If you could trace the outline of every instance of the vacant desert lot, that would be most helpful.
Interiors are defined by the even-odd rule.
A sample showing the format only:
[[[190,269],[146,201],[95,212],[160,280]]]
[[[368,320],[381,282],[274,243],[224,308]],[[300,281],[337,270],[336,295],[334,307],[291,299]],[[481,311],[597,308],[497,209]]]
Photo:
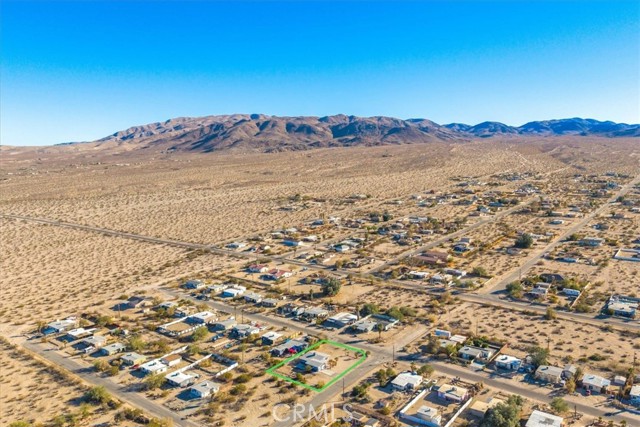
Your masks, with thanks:
[[[3,335],[15,334],[15,325],[19,325],[19,330],[32,329],[38,320],[51,321],[65,316],[78,315],[81,311],[123,294],[131,295],[177,276],[182,276],[204,269],[211,269],[222,266],[229,261],[213,255],[195,253],[180,248],[151,244],[123,238],[13,220],[1,219],[0,224],[0,249],[3,255],[0,261],[0,269],[3,273],[0,279],[3,295],[0,301],[0,326]]]
[[[3,340],[0,340],[0,365],[2,369],[0,376],[0,426],[8,426],[10,422],[18,420],[46,422],[55,416],[78,411],[77,399],[81,398],[86,389],[72,380],[65,378],[47,366],[33,359],[27,354],[17,350]]]

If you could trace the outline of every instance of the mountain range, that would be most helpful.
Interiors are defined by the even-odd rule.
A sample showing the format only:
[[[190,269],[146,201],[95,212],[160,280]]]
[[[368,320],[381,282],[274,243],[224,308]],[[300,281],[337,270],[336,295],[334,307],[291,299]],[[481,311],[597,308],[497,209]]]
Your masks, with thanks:
[[[456,123],[441,125],[426,119],[401,119],[383,116],[365,117],[338,115],[319,117],[309,116],[281,117],[258,114],[235,114],[189,118],[176,118],[161,122],[132,127],[96,141],[91,142],[97,146],[137,149],[156,149],[172,151],[186,151],[209,152],[226,150],[243,151],[275,151],[298,150],[320,147],[402,144],[450,141],[451,142],[496,137],[516,138],[558,136],[592,136],[612,138],[619,137],[640,137],[640,125],[635,125],[577,118],[555,120],[535,121],[516,127],[497,122],[485,122],[475,125]]]

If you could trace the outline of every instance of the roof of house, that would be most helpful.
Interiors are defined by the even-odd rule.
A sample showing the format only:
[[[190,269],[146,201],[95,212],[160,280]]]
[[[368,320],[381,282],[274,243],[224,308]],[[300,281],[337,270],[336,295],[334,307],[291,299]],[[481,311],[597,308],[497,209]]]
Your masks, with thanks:
[[[176,371],[165,376],[166,379],[172,382],[179,384],[189,381],[194,378],[194,376],[189,374],[183,373],[185,372]]]
[[[203,381],[203,382],[196,384],[191,387],[191,389],[199,392],[202,394],[206,394],[207,392],[212,391],[217,392],[220,388],[219,384],[215,383],[211,381]]]
[[[130,352],[130,353],[123,354],[120,359],[128,361],[132,363],[142,360],[146,359],[146,356],[134,352]]]
[[[391,383],[395,387],[404,388],[408,385],[415,387],[421,384],[424,378],[420,375],[414,374],[410,372],[404,372],[397,375]]]
[[[542,411],[534,410],[529,418],[527,422],[526,427],[561,427],[563,424],[563,418],[561,417],[543,412]]]
[[[548,375],[552,376],[556,376],[560,377],[563,373],[563,369],[559,367],[544,365],[540,365],[536,371],[536,374]]]
[[[466,388],[453,385],[449,383],[445,383],[439,387],[438,392],[443,393],[450,395],[455,396],[461,399],[468,394],[468,390]]]
[[[502,354],[495,359],[496,362],[503,363],[508,363],[521,362],[521,359],[517,358],[518,357]]]
[[[591,374],[584,374],[582,378],[582,383],[585,384],[594,386],[599,387],[606,387],[611,385],[611,381],[607,379],[597,375]]]

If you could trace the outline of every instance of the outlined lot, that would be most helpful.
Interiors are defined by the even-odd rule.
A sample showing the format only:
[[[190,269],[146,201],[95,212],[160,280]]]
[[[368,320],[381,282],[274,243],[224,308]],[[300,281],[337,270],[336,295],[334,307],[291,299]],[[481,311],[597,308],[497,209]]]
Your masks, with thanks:
[[[285,359],[276,365],[268,369],[266,373],[275,377],[308,389],[317,392],[323,391],[338,381],[361,364],[367,359],[367,355],[365,351],[361,349],[337,342],[329,340],[321,340],[299,353],[293,355]],[[321,387],[317,387],[297,380],[276,371],[296,360],[300,359],[305,355],[318,349],[323,346],[331,346],[349,351],[360,356],[357,360]]]

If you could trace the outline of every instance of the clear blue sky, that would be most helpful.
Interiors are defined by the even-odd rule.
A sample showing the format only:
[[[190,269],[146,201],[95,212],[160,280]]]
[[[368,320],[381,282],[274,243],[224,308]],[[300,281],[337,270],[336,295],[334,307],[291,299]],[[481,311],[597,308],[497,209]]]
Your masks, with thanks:
[[[236,113],[261,113],[277,115],[325,115],[342,113],[366,116],[386,115],[404,118],[426,117],[440,123],[494,120],[513,125],[550,118],[582,117],[640,123],[640,1],[501,1],[315,2],[95,1],[46,2],[2,0],[1,125],[2,144],[39,145],[96,139],[133,125],[165,120],[172,117]]]

